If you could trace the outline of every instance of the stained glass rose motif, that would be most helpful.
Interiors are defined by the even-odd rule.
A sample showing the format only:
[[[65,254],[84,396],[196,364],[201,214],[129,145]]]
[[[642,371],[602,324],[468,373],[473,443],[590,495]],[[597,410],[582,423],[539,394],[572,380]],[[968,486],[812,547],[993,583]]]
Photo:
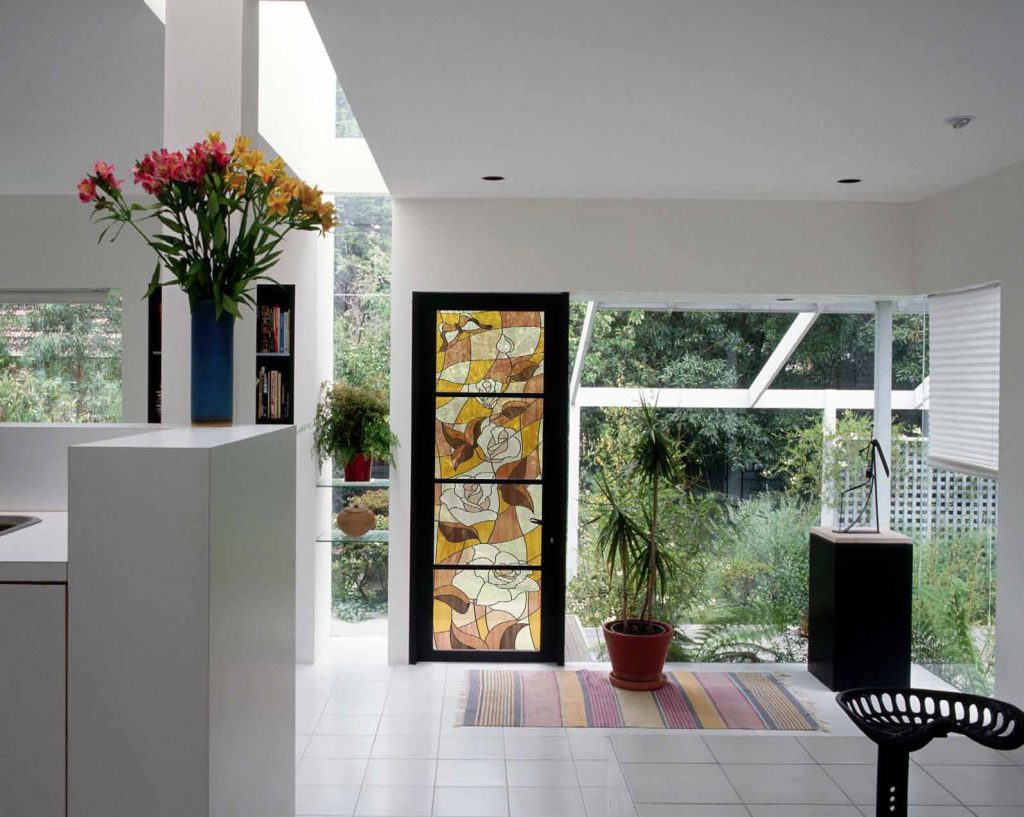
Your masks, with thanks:
[[[479,522],[494,518],[498,508],[498,497],[497,486],[493,483],[480,482],[475,479],[468,479],[463,482],[449,484],[441,494],[440,501],[454,519],[464,525],[472,526]],[[486,478],[493,477],[493,473],[489,469],[482,475]]]
[[[464,569],[457,571],[452,581],[453,585],[463,592],[474,603],[508,613],[518,620],[525,616],[527,608],[527,593],[540,590],[539,585],[531,576],[529,570],[501,569],[505,565],[519,565],[520,561],[515,555],[490,544],[479,544],[463,551],[460,561],[460,567],[465,568],[477,567],[482,569],[470,570]]]
[[[482,425],[476,443],[489,463],[496,468],[504,463],[519,460],[522,455],[522,441],[519,433],[513,429],[504,426],[500,426],[487,419]]]
[[[481,380],[477,387],[479,391],[495,396],[482,396],[478,397],[478,401],[485,406],[493,409],[497,403],[498,398],[503,390],[503,385],[499,382],[491,378]]]

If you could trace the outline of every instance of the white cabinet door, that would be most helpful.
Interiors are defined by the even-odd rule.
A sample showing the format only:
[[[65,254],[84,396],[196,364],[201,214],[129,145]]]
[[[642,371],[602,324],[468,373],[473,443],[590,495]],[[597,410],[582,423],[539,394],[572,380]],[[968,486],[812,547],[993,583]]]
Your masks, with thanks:
[[[0,583],[0,817],[63,817],[65,810],[66,629],[65,624],[66,600],[65,585]]]

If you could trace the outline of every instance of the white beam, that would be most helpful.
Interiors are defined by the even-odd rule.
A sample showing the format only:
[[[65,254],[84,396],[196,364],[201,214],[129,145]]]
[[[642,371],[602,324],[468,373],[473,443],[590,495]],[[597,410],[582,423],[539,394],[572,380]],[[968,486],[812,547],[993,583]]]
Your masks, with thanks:
[[[892,326],[893,302],[880,300],[876,305],[874,330],[875,334],[874,363],[874,435],[887,462],[891,462],[891,438],[893,402],[892,395]],[[877,523],[881,531],[890,531],[891,479],[881,468],[876,475],[878,518]]]
[[[570,382],[570,405],[575,405],[580,386],[583,367],[592,336],[597,305],[595,301],[588,301],[587,306]]]
[[[793,322],[787,330],[750,387],[750,407],[757,407],[760,400],[765,392],[774,381],[818,317],[818,311],[798,313]]]
[[[913,393],[915,403],[914,408],[924,410],[929,409],[930,402],[930,376],[926,376],[922,382],[915,389]]]
[[[578,542],[579,524],[580,415],[580,406],[570,404],[569,413],[568,481],[568,503],[566,549],[566,581],[572,580],[577,575],[579,552]]]
[[[581,407],[640,407],[642,399],[659,408],[696,408],[751,409],[748,389],[683,389],[667,388],[661,389],[580,387],[575,404]],[[755,409],[803,409],[824,410],[828,399],[836,409],[871,410],[875,405],[874,390],[776,389],[768,389],[762,396]],[[891,408],[911,410],[920,407],[915,391],[903,390],[891,392]]]

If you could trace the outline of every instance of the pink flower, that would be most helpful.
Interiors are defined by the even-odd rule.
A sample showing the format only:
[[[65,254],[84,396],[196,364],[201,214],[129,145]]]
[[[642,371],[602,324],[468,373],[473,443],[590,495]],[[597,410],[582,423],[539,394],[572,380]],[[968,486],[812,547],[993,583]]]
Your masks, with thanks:
[[[92,178],[87,176],[80,181],[77,186],[80,202],[87,203],[97,199],[96,188],[95,182]]]
[[[114,174],[115,166],[102,161],[97,161],[94,166],[93,171],[95,182],[99,183],[102,188],[109,190],[116,189],[120,192],[123,181],[116,179]]]

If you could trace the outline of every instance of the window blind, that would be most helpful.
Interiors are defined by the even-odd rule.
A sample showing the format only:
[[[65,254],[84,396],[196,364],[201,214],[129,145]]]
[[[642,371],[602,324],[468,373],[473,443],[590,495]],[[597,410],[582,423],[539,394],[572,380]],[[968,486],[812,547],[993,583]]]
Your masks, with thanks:
[[[1000,323],[1000,289],[997,284],[981,288],[932,296],[929,300],[930,330],[930,364],[929,465],[992,478],[998,477],[999,421]]]

